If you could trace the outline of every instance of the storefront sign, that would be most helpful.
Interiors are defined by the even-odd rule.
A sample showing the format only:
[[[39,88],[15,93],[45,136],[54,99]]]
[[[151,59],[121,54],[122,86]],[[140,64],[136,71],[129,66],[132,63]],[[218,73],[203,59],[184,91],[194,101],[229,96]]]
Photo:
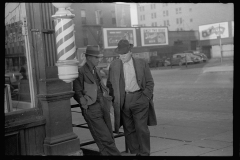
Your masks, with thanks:
[[[146,27],[140,29],[141,33],[141,40],[142,46],[146,46],[163,45],[168,45],[168,29],[165,27],[144,28]]]
[[[217,36],[221,36],[221,38],[225,38],[229,37],[229,35],[228,22],[222,22],[224,23],[219,23],[211,24],[207,25],[199,26],[200,40],[217,39]]]
[[[103,34],[104,48],[116,48],[118,44],[118,43],[121,39],[125,39],[129,40],[129,42],[133,44],[135,48],[137,46],[136,39],[136,33],[135,28],[103,28]]]

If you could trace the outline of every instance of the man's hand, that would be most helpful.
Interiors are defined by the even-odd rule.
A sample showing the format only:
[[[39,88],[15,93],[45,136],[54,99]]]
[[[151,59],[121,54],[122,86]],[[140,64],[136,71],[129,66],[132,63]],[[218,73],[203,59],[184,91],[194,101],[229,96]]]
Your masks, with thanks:
[[[87,101],[83,96],[82,98],[81,96],[80,101],[82,108],[87,109],[88,108]]]
[[[87,100],[83,97],[80,98],[80,103],[83,105],[87,104]]]

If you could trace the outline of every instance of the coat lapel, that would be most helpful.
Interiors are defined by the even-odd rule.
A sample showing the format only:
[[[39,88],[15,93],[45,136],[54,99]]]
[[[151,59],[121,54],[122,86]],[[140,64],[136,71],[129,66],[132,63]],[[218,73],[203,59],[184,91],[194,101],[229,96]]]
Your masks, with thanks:
[[[135,69],[136,80],[138,84],[139,87],[141,87],[141,84],[139,84],[139,75],[138,70],[139,72],[138,67],[139,67],[136,60],[132,57],[133,61],[134,71]]]
[[[87,67],[87,63],[84,63],[86,64],[82,67],[84,67],[84,71],[87,78],[93,83],[95,83],[95,80],[92,73],[91,72],[88,66]]]

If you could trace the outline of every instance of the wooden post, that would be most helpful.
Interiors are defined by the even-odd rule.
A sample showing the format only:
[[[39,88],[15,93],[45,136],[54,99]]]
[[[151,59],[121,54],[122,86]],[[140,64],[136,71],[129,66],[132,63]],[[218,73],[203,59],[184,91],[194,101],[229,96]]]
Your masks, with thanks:
[[[49,39],[45,39],[44,36],[46,36],[44,32],[41,32],[43,26],[42,24],[48,23],[47,19],[52,17],[46,17],[46,13],[45,13],[47,9],[53,7],[52,4],[36,3],[26,3],[27,17],[32,20],[29,24],[29,27],[38,31],[30,32],[29,36],[31,49],[31,53],[35,56],[35,59],[37,71],[34,75],[36,76],[36,89],[37,107],[41,108],[43,115],[46,119],[45,131],[45,138],[43,143],[45,155],[81,155],[80,142],[78,136],[73,132],[70,99],[73,95],[71,83],[66,83],[58,78],[58,68],[51,64],[55,64],[56,60],[49,57],[56,57],[56,50],[53,50],[46,52],[49,48],[43,44],[47,44],[56,45],[50,42],[54,40],[54,35]],[[53,24],[49,23],[48,25],[50,26]]]

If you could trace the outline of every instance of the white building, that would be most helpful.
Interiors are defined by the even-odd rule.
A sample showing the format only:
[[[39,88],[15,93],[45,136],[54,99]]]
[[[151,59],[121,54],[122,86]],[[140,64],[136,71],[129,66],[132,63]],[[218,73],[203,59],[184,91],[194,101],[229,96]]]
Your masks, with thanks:
[[[188,30],[198,30],[198,26],[206,24],[216,23],[220,22],[231,21],[234,19],[233,3],[229,3],[225,4],[221,3],[138,3],[138,16],[139,24],[145,26],[168,26],[169,31]]]

